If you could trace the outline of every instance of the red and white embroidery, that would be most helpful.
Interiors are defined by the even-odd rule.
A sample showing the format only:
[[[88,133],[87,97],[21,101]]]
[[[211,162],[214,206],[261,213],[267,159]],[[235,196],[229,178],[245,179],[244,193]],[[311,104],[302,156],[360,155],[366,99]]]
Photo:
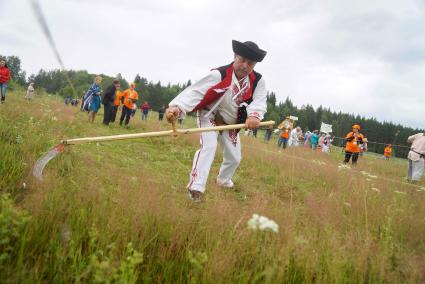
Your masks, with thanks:
[[[233,130],[229,130],[229,136],[233,145],[236,147],[237,143],[237,139],[238,135],[237,131],[234,128]]]

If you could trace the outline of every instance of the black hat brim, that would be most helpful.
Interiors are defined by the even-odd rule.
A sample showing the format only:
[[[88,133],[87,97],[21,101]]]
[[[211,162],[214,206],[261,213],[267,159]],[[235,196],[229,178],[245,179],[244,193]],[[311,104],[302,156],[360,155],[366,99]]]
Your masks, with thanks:
[[[232,46],[234,53],[251,60],[257,62],[261,62],[264,58],[266,56],[267,52],[257,47],[244,43],[234,40],[232,40]]]

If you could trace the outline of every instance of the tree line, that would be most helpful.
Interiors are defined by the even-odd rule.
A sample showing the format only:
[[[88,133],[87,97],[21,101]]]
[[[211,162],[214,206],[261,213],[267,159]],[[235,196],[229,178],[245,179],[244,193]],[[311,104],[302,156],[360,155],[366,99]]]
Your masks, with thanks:
[[[381,154],[386,144],[404,145],[407,147],[395,147],[395,156],[406,157],[408,152],[407,137],[423,130],[415,129],[390,122],[380,122],[375,118],[365,118],[364,116],[332,111],[328,108],[320,106],[316,108],[308,104],[298,107],[293,104],[288,96],[284,102],[278,102],[274,92],[268,92],[267,97],[267,107],[266,120],[273,120],[278,124],[289,114],[299,118],[296,124],[306,131],[320,130],[321,122],[333,125],[333,134],[337,137],[344,137],[354,123],[360,124],[365,135],[369,141],[379,142],[383,144],[369,143],[369,150]],[[83,70],[78,71],[72,70],[41,70],[36,74],[32,74],[26,79],[26,72],[22,70],[20,57],[7,55],[6,59],[12,76],[11,89],[16,85],[25,87],[29,82],[33,82],[39,94],[45,93],[58,95],[64,97],[81,98],[93,81],[95,75]],[[139,96],[138,106],[147,100],[155,111],[166,105],[181,91],[191,84],[190,80],[183,84],[170,84],[164,85],[159,81],[155,83],[137,74],[134,80]],[[123,90],[129,87],[129,83],[119,74],[113,77],[105,74],[97,74],[103,76],[102,87],[103,91],[117,78],[120,82]],[[74,87],[74,91],[67,81],[68,76]],[[334,144],[340,144],[342,140],[336,139]]]

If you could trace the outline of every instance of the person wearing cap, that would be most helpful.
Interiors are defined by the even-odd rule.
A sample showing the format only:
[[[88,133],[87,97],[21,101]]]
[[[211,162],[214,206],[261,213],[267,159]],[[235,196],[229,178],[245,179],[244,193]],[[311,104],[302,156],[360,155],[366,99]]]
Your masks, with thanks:
[[[184,90],[170,102],[166,114],[167,121],[174,123],[178,118],[183,118],[187,112],[197,112],[197,125],[202,128],[225,124],[245,123],[246,129],[254,129],[259,127],[259,123],[263,119],[267,106],[265,81],[261,74],[254,71],[255,64],[262,61],[267,52],[259,48],[257,44],[251,41],[241,42],[233,40],[232,45],[234,56],[234,61],[227,65],[212,69],[209,74]],[[223,162],[220,168],[216,181],[219,186],[230,189],[234,186],[232,178],[240,163],[241,157],[241,149],[239,133],[236,129],[228,131],[201,133],[200,138],[201,147],[195,154],[192,169],[187,187],[189,196],[193,201],[200,201],[204,193],[209,173],[215,154],[218,142],[223,152]]]
[[[412,144],[412,145],[408,154],[408,181],[415,182],[420,181],[422,177],[424,172],[425,154],[425,133],[419,133],[408,137],[407,141]]]
[[[392,152],[392,146],[393,145],[389,144],[384,148],[384,156],[385,160],[389,160]]]
[[[138,94],[135,90],[135,82],[131,83],[129,88],[124,91],[122,95],[124,101],[123,104],[120,120],[120,124],[121,126],[125,118],[125,125],[128,125],[129,122],[131,117],[132,111],[136,109],[137,108],[136,103],[138,99]]]
[[[104,104],[104,113],[103,124],[108,126],[111,121],[112,123],[113,111],[114,103],[116,99],[116,93],[120,86],[120,81],[115,79],[111,85],[107,88],[105,92],[102,101],[103,106]]]
[[[6,94],[7,84],[10,79],[10,71],[5,59],[1,58],[0,59],[0,86],[1,102],[2,104],[5,102]]]
[[[360,148],[360,144],[363,144],[365,140],[364,135],[359,132],[361,128],[360,125],[356,124],[352,126],[352,131],[347,134],[345,139],[346,143],[345,148],[345,158],[343,162],[345,164],[349,163],[351,157],[352,163],[352,165],[356,165],[361,150]]]

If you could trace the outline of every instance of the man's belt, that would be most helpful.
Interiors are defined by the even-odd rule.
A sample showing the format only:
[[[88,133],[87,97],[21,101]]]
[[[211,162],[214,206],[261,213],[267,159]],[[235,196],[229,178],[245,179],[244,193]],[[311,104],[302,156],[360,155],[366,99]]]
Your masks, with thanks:
[[[425,159],[425,154],[422,154],[412,149],[409,150],[411,151],[421,156],[419,157]]]

